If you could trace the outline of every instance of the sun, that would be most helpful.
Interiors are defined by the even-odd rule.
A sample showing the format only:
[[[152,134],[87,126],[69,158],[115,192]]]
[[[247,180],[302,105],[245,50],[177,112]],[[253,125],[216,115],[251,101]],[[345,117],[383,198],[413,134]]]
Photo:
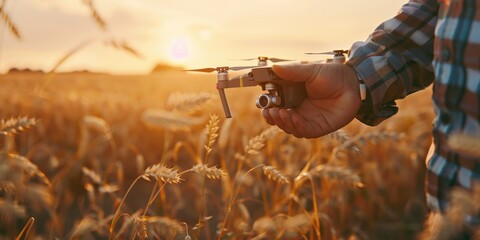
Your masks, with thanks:
[[[174,38],[170,47],[169,54],[170,59],[175,62],[183,62],[187,60],[190,56],[191,49],[191,45],[186,37],[177,37],[175,38]]]

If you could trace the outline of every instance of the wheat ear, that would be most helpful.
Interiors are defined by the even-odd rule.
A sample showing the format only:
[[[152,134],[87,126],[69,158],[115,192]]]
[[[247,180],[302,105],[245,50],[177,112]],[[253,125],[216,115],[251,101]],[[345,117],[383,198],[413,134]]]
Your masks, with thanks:
[[[5,12],[4,7],[4,3],[1,7],[0,5],[0,16],[5,24],[9,30],[16,38],[20,40],[21,38],[21,34],[20,34],[18,29],[12,21],[9,15]]]
[[[204,122],[204,118],[196,118],[192,117],[179,113],[173,112],[169,112],[164,110],[156,109],[147,109],[142,115],[142,119],[144,123],[148,126],[156,128],[160,128],[175,131],[188,131],[193,127],[203,122]]]
[[[286,176],[282,174],[279,170],[272,166],[263,166],[263,171],[267,178],[279,183],[283,184],[287,184],[290,182]]]
[[[106,23],[100,15],[97,10],[93,4],[93,0],[83,0],[83,1],[88,7],[91,13],[94,20],[100,28],[104,31],[106,31],[107,30],[106,25]]]
[[[125,41],[120,41],[113,39],[111,40],[106,42],[107,45],[111,46],[116,49],[119,50],[123,51],[134,56],[138,58],[143,58],[143,56],[140,52],[135,49],[129,44]]]
[[[209,167],[206,165],[201,163],[196,165],[191,169],[191,170],[198,173],[203,176],[205,176],[210,179],[219,179],[223,178],[226,174],[223,170],[216,167],[216,166]]]
[[[166,101],[166,108],[172,110],[184,112],[189,113],[194,113],[199,111],[208,103],[217,96],[210,93],[205,92],[195,93],[181,93],[177,92],[169,95]]]
[[[20,131],[27,129],[36,124],[36,120],[33,118],[23,117],[19,117],[17,118],[11,118],[7,120],[3,120],[3,118],[0,122],[0,135],[3,135],[14,134]]]
[[[146,169],[144,175],[145,179],[149,179],[149,177],[153,177],[158,180],[161,180],[166,183],[175,184],[179,183],[181,180],[180,176],[178,173],[178,171],[171,168],[168,168],[162,165],[158,164],[154,164]]]

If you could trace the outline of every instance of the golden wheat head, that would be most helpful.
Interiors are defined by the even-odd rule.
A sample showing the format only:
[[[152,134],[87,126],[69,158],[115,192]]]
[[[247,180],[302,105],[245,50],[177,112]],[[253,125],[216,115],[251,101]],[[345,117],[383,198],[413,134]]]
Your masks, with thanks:
[[[20,117],[16,118],[11,118],[7,120],[2,119],[0,122],[0,134],[3,135],[14,134],[20,131],[27,129],[36,124],[36,120],[33,118],[23,117]]]
[[[144,175],[148,180],[148,177],[153,177],[158,180],[161,180],[166,183],[175,184],[180,182],[181,180],[180,175],[179,175],[177,170],[170,168],[168,168],[164,166],[159,164],[156,164],[149,167],[145,170],[145,175]]]

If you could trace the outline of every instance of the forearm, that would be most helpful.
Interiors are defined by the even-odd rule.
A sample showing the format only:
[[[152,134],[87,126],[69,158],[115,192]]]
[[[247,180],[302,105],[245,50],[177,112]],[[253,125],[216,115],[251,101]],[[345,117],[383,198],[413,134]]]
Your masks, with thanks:
[[[424,88],[433,82],[434,77],[431,65],[433,57],[433,47],[435,26],[437,21],[438,5],[437,1],[424,1],[411,1],[403,6],[398,15],[380,25],[369,37],[365,42],[357,42],[352,46],[349,60],[347,64],[353,67],[357,72],[359,76],[366,84],[368,96],[366,106],[362,107],[361,112],[357,118],[368,125],[375,125],[397,112],[394,106],[394,100],[402,98],[409,94]]]

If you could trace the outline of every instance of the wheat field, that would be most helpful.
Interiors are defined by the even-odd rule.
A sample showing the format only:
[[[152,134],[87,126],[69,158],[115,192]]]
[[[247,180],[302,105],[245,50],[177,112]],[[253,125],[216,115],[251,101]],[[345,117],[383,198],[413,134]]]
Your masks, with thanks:
[[[225,120],[215,88],[215,75],[168,71],[154,74],[125,76],[88,73],[60,73],[54,74],[18,73],[2,75],[0,79],[1,115],[0,202],[0,238],[14,239],[315,239],[415,239],[422,231],[428,213],[423,196],[425,158],[431,139],[432,110],[429,90],[414,94],[406,100],[399,101],[400,113],[375,128],[365,126],[355,121],[339,131],[317,139],[298,139],[266,124],[254,103],[262,89],[258,88],[228,90],[227,95],[234,117]]]
[[[303,239],[345,240],[390,239],[461,239],[461,231],[470,231],[474,239],[480,239],[480,230],[467,224],[468,217],[480,213],[480,184],[473,186],[472,192],[457,190],[452,191],[450,208],[442,215],[429,213],[425,203],[424,188],[425,159],[430,145],[433,114],[430,88],[398,101],[399,113],[376,127],[368,127],[355,120],[341,130],[317,139],[298,139],[266,124],[254,102],[261,93],[260,88],[230,89],[226,91],[233,117],[226,120],[215,87],[215,74],[192,74],[174,70],[168,65],[160,65],[155,73],[142,75],[115,75],[86,72],[59,73],[58,68],[91,42],[83,42],[62,56],[47,73],[32,71],[15,71],[0,75],[0,221],[0,239]],[[448,143],[452,148],[478,155],[479,142],[469,136],[453,135]],[[6,31],[19,40],[24,39],[23,29],[17,27],[3,0],[0,9],[0,16]],[[84,0],[84,4],[98,28],[107,35],[111,33],[106,21],[92,0]],[[144,56],[127,42],[111,35],[104,45],[140,58]]]

